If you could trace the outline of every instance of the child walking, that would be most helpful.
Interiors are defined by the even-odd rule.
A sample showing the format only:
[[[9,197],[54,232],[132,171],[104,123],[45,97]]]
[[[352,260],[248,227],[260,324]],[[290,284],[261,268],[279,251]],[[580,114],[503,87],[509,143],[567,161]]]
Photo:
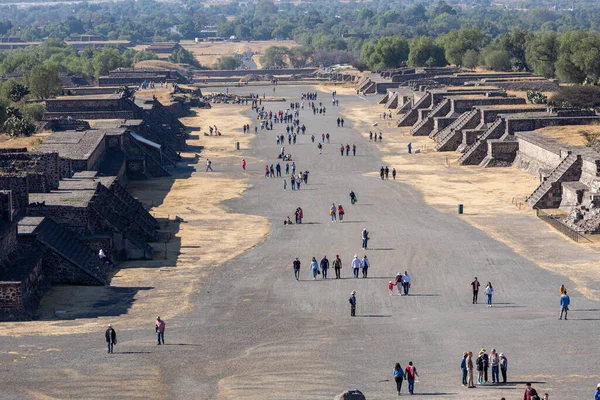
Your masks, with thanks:
[[[393,296],[393,290],[395,285],[394,284],[392,281],[389,281],[388,285],[389,295],[392,296]]]

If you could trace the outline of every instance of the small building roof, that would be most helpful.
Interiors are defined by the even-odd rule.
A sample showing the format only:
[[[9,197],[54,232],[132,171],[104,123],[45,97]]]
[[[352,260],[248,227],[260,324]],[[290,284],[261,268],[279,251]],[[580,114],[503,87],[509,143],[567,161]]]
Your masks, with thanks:
[[[104,177],[90,176],[92,171],[85,171],[82,173],[77,173],[71,178],[63,179],[60,181],[59,188],[48,193],[30,193],[29,198],[31,202],[45,202],[46,206],[65,206],[85,208],[91,200],[96,192],[98,182],[108,188],[115,181],[116,177],[112,176]]]
[[[88,130],[84,131],[73,131],[55,132],[45,139],[43,143],[37,148],[37,151],[46,153],[53,152],[58,152],[60,157],[75,160],[87,160],[96,149],[107,134],[107,130]]]

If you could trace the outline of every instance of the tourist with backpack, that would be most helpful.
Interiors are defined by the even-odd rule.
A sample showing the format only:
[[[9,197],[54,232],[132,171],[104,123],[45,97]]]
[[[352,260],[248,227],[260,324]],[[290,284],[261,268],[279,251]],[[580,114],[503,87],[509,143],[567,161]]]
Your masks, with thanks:
[[[111,324],[108,324],[107,328],[105,332],[105,340],[107,344],[108,352],[108,354],[112,354],[114,349],[114,345],[118,344],[117,343],[117,338],[116,333]]]
[[[566,289],[564,289],[564,293],[561,295],[560,299],[561,311],[560,315],[559,320],[562,320],[563,312],[564,314],[565,320],[567,320],[567,315],[569,307],[570,302],[570,298],[567,293]]]
[[[336,279],[341,279],[341,274],[342,262],[338,254],[336,257],[334,261],[333,260],[333,265],[336,277]]]

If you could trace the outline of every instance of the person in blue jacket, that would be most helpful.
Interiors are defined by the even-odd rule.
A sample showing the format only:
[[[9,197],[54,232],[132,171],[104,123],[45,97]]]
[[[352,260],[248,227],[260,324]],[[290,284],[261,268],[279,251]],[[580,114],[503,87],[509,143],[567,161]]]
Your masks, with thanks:
[[[597,386],[597,387],[595,395],[594,400],[600,400],[600,382]]]
[[[467,386],[467,364],[466,359],[467,361],[468,352],[464,352],[463,355],[460,366],[462,371],[462,384],[463,386]]]
[[[402,385],[405,375],[403,369],[400,364],[401,363],[396,363],[393,373],[396,384],[397,391],[399,396],[401,393],[401,389]]]
[[[567,294],[566,288],[564,292],[564,293],[560,298],[561,311],[560,315],[559,320],[562,320],[563,314],[564,313],[565,320],[567,320],[568,307],[570,303],[570,298]]]

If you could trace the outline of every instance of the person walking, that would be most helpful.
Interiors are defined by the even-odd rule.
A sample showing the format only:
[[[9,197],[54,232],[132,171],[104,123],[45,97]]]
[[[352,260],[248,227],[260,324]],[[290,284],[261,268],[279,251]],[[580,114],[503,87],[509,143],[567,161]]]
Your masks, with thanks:
[[[526,388],[524,393],[523,400],[534,400],[539,399],[539,396],[536,390],[537,389],[532,388],[532,387],[531,383],[526,383]]]
[[[351,263],[353,270],[354,278],[358,278],[359,270],[360,269],[362,265],[361,260],[357,257],[356,253],[353,258]]]
[[[395,367],[393,371],[393,374],[396,385],[396,390],[397,388],[398,395],[401,395],[401,391],[402,385],[405,375],[400,363],[396,363]]]
[[[319,272],[319,265],[315,257],[312,257],[312,262],[311,260],[310,267],[312,272],[313,280],[316,280],[316,278]]]
[[[246,168],[246,160],[244,159],[242,159],[242,168],[245,172]]]
[[[357,202],[357,198],[355,194],[352,190],[350,190],[350,194],[349,195],[352,206],[353,205]]]
[[[562,320],[563,312],[564,314],[565,320],[567,320],[567,315],[569,308],[568,309],[570,302],[570,298],[567,293],[566,288],[563,295],[560,298],[561,311],[560,315],[559,320]]]
[[[317,147],[319,151],[319,154],[322,154],[322,144],[320,143],[318,143]]]
[[[464,352],[461,361],[460,365],[462,373],[462,386],[467,386],[467,373],[468,371],[467,366],[467,362],[468,352]]]
[[[292,175],[295,175],[296,170],[296,166],[295,162],[292,162],[292,172],[291,170]]]
[[[381,166],[380,171],[380,177],[383,181],[384,180],[385,170],[383,166]]]
[[[494,291],[493,287],[491,283],[492,282],[488,282],[487,287],[486,285],[485,291],[487,298],[487,308],[492,307],[492,298]]]
[[[389,178],[389,166],[386,166],[384,171],[385,173],[385,179],[388,180]]]
[[[407,147],[408,151],[408,154],[411,154],[412,152],[412,143],[408,143]]]
[[[402,284],[402,280],[403,278],[401,272],[397,272],[399,273],[396,275],[394,283],[397,288],[398,295],[401,296],[402,296],[402,290],[401,292]]]
[[[393,296],[394,285],[393,281],[389,281],[388,284],[389,295],[392,296]]]
[[[346,144],[345,148],[346,154],[346,156],[349,156],[350,147],[349,144]]]
[[[474,382],[473,363],[472,356],[473,356],[472,352],[468,352],[468,355],[466,360],[467,364],[467,387],[470,388],[475,388]]]
[[[284,178],[283,181],[283,190],[286,191],[287,189],[287,179]]]
[[[473,294],[472,298],[473,304],[477,304],[478,290],[479,292],[480,283],[477,278],[476,276],[472,282],[471,281],[472,290],[472,294]]]
[[[369,233],[366,228],[364,228],[361,235],[362,237],[362,248],[365,250],[367,250],[368,243],[369,237]]]
[[[500,361],[500,369],[502,376],[502,383],[507,383],[507,372],[508,362],[506,357],[504,353],[500,353],[499,357]]]
[[[496,384],[500,383],[499,376],[499,356],[496,351],[497,350],[493,348],[490,355],[490,359],[489,361],[491,366],[492,380],[492,384]]]
[[[289,163],[286,163],[285,170],[285,174],[288,175],[289,175],[289,172],[290,168]]]
[[[265,170],[265,178],[269,178],[270,172],[269,167],[270,166],[266,165]]]
[[[411,395],[415,394],[414,393],[414,386],[415,378],[419,376],[417,372],[416,367],[413,366],[413,362],[409,360],[409,364],[406,368],[405,371],[405,375],[408,382],[408,390]]]
[[[333,204],[332,202],[332,206],[330,209],[329,214],[331,218],[331,222],[336,222],[337,209],[334,202]]]
[[[396,179],[396,175],[397,173],[395,168],[392,169],[392,175],[394,181]]]
[[[212,165],[212,161],[208,159],[207,158],[206,164],[206,168],[205,172],[208,172],[210,170],[212,172],[214,172],[211,165]]]
[[[562,296],[566,291],[566,287],[563,285],[561,285],[560,288],[560,295]]]
[[[353,143],[352,148],[353,156],[357,155],[356,154],[356,145],[354,144]]]
[[[328,132],[325,137],[326,137],[326,140],[329,145],[330,143],[330,135]]]
[[[279,162],[278,162],[275,167],[276,172],[276,176],[279,177],[281,177],[281,166]]]
[[[112,354],[114,349],[114,345],[118,344],[117,343],[117,338],[116,333],[111,324],[108,324],[105,333],[105,340],[107,344],[108,352],[108,354]]]
[[[409,295],[409,291],[411,284],[411,279],[407,271],[406,270],[402,278],[402,283],[404,291],[404,295],[407,296]]]
[[[341,145],[340,150],[341,156],[345,155],[344,154],[344,147],[345,146]]]
[[[351,309],[351,317],[355,317],[356,315],[356,310],[357,302],[356,295],[356,291],[352,291],[349,300],[350,305]]]
[[[339,204],[338,207],[337,212],[338,210],[338,217],[340,222],[343,222],[343,217],[344,219],[345,212],[341,204]]]
[[[294,274],[297,281],[299,281],[300,271],[301,261],[300,263],[299,258],[296,258],[293,262],[293,264]]]
[[[164,336],[166,324],[163,320],[161,320],[160,316],[157,316],[155,324],[155,331],[157,334],[157,338],[158,342],[157,345],[161,345],[161,341],[164,346]]]
[[[370,262],[367,257],[365,254],[361,262],[362,268],[362,272],[363,278],[367,278],[368,274],[368,270],[370,266]]]
[[[327,274],[329,266],[329,261],[325,255],[321,260],[320,263],[321,270],[323,279],[327,279]]]
[[[294,191],[295,191],[295,179],[294,175],[292,175],[290,176],[291,190]]]
[[[340,259],[339,254],[338,254],[333,262],[334,271],[335,273],[336,279],[340,279],[341,277],[342,260]]]

